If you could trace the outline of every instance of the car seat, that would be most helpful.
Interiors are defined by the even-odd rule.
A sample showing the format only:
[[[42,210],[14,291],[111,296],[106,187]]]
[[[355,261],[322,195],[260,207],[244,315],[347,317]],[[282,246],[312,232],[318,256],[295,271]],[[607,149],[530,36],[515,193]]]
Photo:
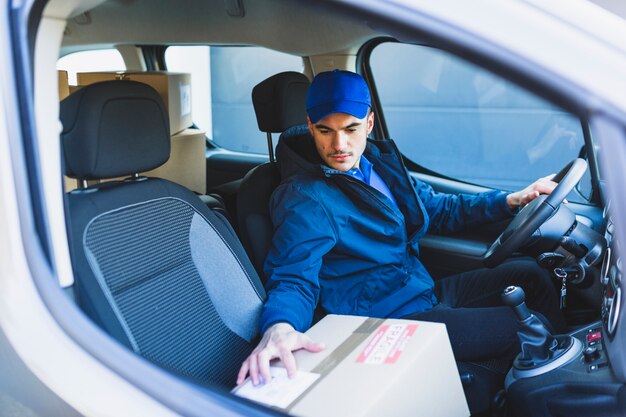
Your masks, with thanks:
[[[209,209],[193,192],[168,180],[144,177],[139,174],[161,165],[169,159],[170,143],[167,111],[161,98],[152,87],[133,81],[107,81],[83,87],[61,102],[62,143],[66,175],[83,181],[128,176],[128,179],[106,182],[67,193],[68,232],[75,279],[76,302],[99,326],[121,343],[151,361],[169,370],[199,382],[229,387],[234,385],[238,368],[257,342],[257,324],[265,294],[262,284],[232,228],[222,216]]]
[[[239,230],[242,242],[247,251],[258,274],[263,278],[263,264],[271,243],[273,228],[269,212],[269,202],[271,194],[280,182],[280,174],[276,163],[273,159],[273,146],[271,138],[271,133],[280,133],[295,125],[306,124],[306,95],[310,82],[304,74],[295,72],[284,72],[275,75],[259,83],[252,91],[252,99],[259,129],[267,133],[270,162],[258,166],[249,171],[241,182],[237,197],[237,209]]]

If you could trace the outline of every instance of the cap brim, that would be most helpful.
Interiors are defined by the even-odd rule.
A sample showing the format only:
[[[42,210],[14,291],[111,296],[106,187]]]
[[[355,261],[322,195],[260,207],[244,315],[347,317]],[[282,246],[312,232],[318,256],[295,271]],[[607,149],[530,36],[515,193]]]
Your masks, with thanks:
[[[314,107],[307,110],[311,123],[315,123],[327,116],[334,113],[346,113],[360,119],[364,118],[367,114],[370,105],[364,103],[351,101],[342,101],[340,102],[334,102],[322,104]]]

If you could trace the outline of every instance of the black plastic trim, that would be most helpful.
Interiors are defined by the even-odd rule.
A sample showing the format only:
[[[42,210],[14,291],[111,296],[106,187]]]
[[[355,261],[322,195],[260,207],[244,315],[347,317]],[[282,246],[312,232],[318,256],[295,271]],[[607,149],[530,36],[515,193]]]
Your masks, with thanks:
[[[601,207],[603,206],[601,199],[600,186],[600,178],[599,167],[597,161],[597,154],[595,151],[595,146],[589,124],[581,121],[582,125],[585,144],[585,157],[589,164],[589,170],[591,178],[592,192],[591,198],[589,200],[590,203],[595,204]]]
[[[166,70],[165,57],[164,59],[165,54],[166,46],[154,45],[138,45],[142,53],[146,67],[146,71],[157,71]]]

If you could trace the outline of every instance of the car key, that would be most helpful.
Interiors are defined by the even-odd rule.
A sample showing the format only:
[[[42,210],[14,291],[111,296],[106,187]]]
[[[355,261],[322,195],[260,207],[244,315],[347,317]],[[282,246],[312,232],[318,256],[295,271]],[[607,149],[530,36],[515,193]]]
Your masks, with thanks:
[[[566,308],[566,304],[567,288],[566,289],[567,281],[567,277],[568,275],[566,270],[562,268],[555,268],[554,273],[557,278],[561,279],[562,284],[560,294],[560,309],[563,310]]]

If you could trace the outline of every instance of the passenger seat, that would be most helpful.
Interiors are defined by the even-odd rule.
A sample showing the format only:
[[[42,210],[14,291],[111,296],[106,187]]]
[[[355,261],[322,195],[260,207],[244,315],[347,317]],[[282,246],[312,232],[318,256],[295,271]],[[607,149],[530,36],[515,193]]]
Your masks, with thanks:
[[[265,298],[265,292],[254,269],[233,230],[225,219],[213,212],[190,190],[164,179],[142,177],[137,174],[159,166],[169,159],[170,146],[168,114],[161,98],[150,86],[132,81],[110,81],[88,85],[61,102],[62,142],[67,176],[81,180],[93,180],[130,175],[126,180],[101,183],[68,193],[68,228],[78,304],[100,327],[121,343],[154,363],[198,382],[230,387],[234,385],[239,367],[256,343],[258,318]]]

